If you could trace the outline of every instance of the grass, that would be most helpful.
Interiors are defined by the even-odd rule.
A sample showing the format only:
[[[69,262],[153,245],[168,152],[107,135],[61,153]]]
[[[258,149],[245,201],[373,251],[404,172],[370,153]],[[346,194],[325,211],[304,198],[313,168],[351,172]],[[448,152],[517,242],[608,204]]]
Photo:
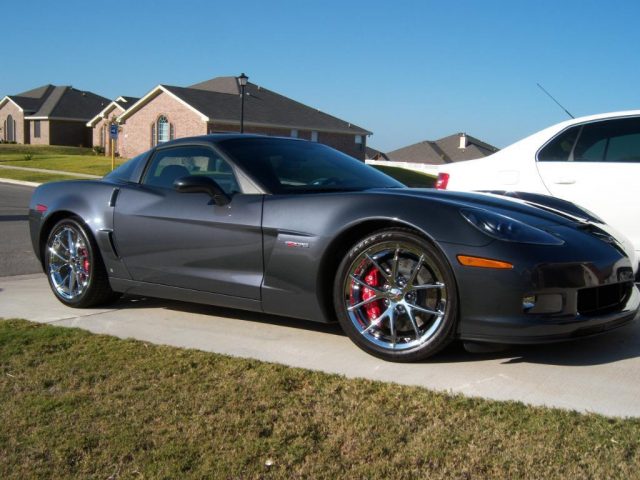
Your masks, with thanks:
[[[93,155],[93,152],[91,148],[64,146],[34,145],[12,144],[0,144],[0,155],[9,154],[22,154],[22,155],[30,153],[35,154],[75,155]]]
[[[400,478],[639,478],[640,456],[640,420],[623,420],[527,406],[513,402],[495,402],[430,392],[423,389],[330,375],[255,361],[89,334],[82,331],[12,320],[0,322],[0,479],[44,478]]]
[[[74,147],[0,144],[0,165],[6,165],[64,171],[102,176],[111,171],[111,159],[102,155],[94,155],[91,149]],[[122,164],[126,160],[118,158],[115,165]],[[6,178],[14,178],[6,176],[4,170],[0,172],[0,176]]]
[[[434,188],[437,178],[434,176],[416,171],[398,167],[383,165],[370,165],[392,177],[409,187],[416,188]]]
[[[80,177],[57,174],[52,174],[41,172],[33,172],[20,170],[0,169],[0,178],[17,180],[41,183],[63,180],[78,180]]]

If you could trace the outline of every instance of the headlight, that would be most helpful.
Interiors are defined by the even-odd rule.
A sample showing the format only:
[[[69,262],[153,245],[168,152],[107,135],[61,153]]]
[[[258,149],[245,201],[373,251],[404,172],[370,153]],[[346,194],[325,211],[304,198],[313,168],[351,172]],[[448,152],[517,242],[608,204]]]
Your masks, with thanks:
[[[482,232],[491,237],[500,240],[511,242],[544,245],[563,245],[564,241],[544,231],[526,224],[517,220],[500,214],[478,209],[465,209],[460,212],[465,219],[472,225]]]

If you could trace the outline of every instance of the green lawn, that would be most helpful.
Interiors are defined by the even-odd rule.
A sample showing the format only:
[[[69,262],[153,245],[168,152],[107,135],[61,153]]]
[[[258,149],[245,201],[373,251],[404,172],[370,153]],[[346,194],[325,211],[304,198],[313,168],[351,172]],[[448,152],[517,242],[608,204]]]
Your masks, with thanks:
[[[0,165],[8,165],[83,173],[102,176],[111,171],[111,158],[100,155],[94,155],[90,149],[75,147],[41,146],[0,144]],[[122,164],[126,160],[118,158],[115,165]],[[3,169],[0,173],[0,177],[11,178],[6,176]]]
[[[98,478],[267,478],[434,478],[640,478],[640,420],[622,420],[549,409],[527,407],[519,403],[487,401],[435,393],[423,389],[337,376],[255,361],[89,334],[82,331],[12,320],[0,322],[0,479]]]
[[[416,188],[434,188],[437,178],[433,176],[416,171],[398,167],[383,165],[370,165],[383,172],[399,181],[409,187]]]

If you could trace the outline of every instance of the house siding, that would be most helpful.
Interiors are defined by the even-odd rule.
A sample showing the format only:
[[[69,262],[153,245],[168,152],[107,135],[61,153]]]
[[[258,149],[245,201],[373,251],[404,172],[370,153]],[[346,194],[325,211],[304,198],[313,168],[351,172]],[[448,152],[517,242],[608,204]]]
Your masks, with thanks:
[[[34,121],[28,121],[28,127],[30,132],[31,144],[38,145],[50,145],[50,121],[46,120],[40,120],[40,136],[35,138],[34,133]]]
[[[207,124],[199,115],[171,96],[162,92],[129,117],[122,126],[120,149],[120,155],[129,158],[133,157],[147,150],[152,147],[151,131],[152,125],[156,122],[160,115],[164,115],[173,126],[174,138],[179,138],[207,134]]]
[[[355,134],[347,134],[318,131],[318,142],[329,146],[360,160],[364,161],[365,157],[366,136],[362,134],[362,147],[355,143]],[[292,128],[270,127],[261,127],[245,125],[244,129],[244,133],[260,134],[264,135],[290,137]],[[239,132],[239,125],[213,122],[208,125],[207,133]],[[298,134],[297,138],[311,140],[312,131],[298,128]]]
[[[7,132],[4,130],[5,122],[10,114],[15,123],[15,139],[16,143],[28,143],[28,134],[26,140],[25,138],[26,124],[23,113],[15,104],[8,100],[7,102],[0,110],[0,126],[3,130],[0,136],[2,140],[7,140]]]
[[[109,130],[112,119],[118,116],[124,112],[124,108],[114,106],[105,113],[105,117],[99,120],[92,129],[92,146],[102,146],[105,150],[105,156],[111,156],[111,144]],[[115,153],[120,153],[122,140],[120,135],[116,141]],[[105,139],[104,146],[101,142],[101,132],[102,128],[106,128],[104,139]]]

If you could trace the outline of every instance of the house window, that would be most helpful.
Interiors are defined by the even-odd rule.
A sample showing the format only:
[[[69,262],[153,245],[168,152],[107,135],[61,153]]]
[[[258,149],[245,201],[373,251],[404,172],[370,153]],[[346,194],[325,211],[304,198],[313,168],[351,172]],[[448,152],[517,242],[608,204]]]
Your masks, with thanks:
[[[311,141],[314,142],[318,142],[318,132],[316,131],[312,131],[311,134]]]
[[[169,122],[166,116],[162,115],[151,126],[151,146],[155,146],[161,143],[166,142],[175,138],[174,125]]]
[[[170,129],[168,119],[164,116],[160,116],[157,121],[157,144],[169,141],[170,137]]]
[[[355,138],[355,143],[359,145],[363,144],[362,143],[362,136],[360,135],[356,135]]]
[[[292,129],[290,135],[290,136],[294,138],[298,138],[298,130],[296,129]]]
[[[41,136],[41,124],[40,120],[35,120],[34,123],[34,137],[36,138],[40,138]]]
[[[12,115],[8,115],[7,117],[6,124],[6,133],[5,135],[6,141],[11,142],[15,142],[15,122],[13,119]]]
[[[104,125],[103,125],[100,130],[100,140],[99,144],[101,147],[105,147],[106,139],[106,128],[108,128]]]

